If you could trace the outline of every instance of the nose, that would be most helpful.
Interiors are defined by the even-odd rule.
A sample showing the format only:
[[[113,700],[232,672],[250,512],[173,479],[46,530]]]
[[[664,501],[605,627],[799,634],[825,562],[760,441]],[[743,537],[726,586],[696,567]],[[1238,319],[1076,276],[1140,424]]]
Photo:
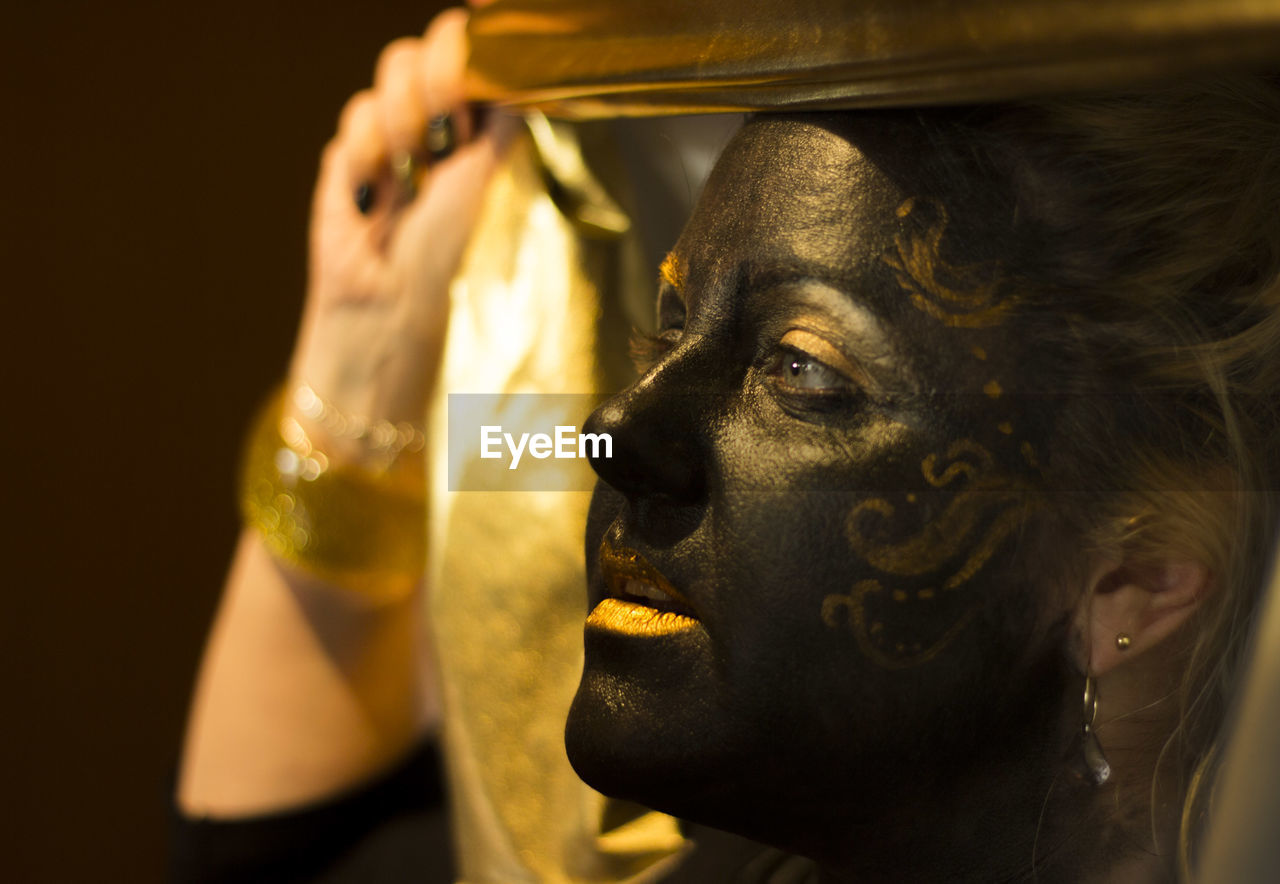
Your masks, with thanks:
[[[679,373],[675,366],[665,362],[628,388],[605,402],[590,415],[583,427],[585,433],[608,433],[612,440],[611,458],[602,456],[606,449],[600,446],[589,460],[596,473],[614,489],[631,498],[656,497],[682,503],[694,502],[703,492],[709,396],[707,391],[696,390],[689,382],[677,383],[673,376]]]

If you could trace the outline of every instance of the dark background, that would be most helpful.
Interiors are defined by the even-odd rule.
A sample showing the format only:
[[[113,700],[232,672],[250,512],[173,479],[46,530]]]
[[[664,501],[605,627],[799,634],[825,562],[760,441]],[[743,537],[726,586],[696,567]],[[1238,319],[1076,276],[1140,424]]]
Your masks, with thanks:
[[[369,84],[379,47],[399,35],[421,33],[439,0],[230,2],[215,4],[27,3],[7,11],[0,62],[3,67],[3,331],[2,444],[5,558],[0,635],[4,682],[0,799],[0,879],[13,882],[156,882],[164,880],[165,828],[188,694],[236,531],[234,471],[241,436],[252,409],[283,372],[303,294],[307,208],[318,157],[347,95]]]

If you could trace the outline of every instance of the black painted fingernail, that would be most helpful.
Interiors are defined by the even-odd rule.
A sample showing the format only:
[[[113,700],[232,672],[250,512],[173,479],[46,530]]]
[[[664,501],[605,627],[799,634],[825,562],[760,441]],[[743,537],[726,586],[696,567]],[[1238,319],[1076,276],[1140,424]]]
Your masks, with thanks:
[[[425,148],[433,161],[438,161],[444,159],[452,153],[456,145],[456,135],[452,115],[445,113],[433,117],[429,120],[424,140]]]
[[[362,182],[356,188],[354,194],[354,201],[357,208],[360,213],[367,216],[372,210],[375,200],[375,193],[372,185],[368,182]]]

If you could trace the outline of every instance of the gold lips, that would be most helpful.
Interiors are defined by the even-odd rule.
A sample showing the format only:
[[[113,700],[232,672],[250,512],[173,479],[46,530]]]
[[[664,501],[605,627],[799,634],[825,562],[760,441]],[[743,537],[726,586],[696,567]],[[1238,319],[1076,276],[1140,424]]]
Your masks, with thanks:
[[[623,547],[615,547],[606,540],[601,546],[599,554],[605,583],[610,596],[599,603],[587,618],[587,626],[632,635],[665,635],[696,628],[699,622],[693,617],[676,610],[662,610],[645,600],[655,601],[660,605],[667,601],[686,610],[691,610],[689,603],[670,582],[636,551]],[[638,599],[635,586],[628,592],[628,586],[633,580],[647,585],[645,597]]]
[[[690,617],[670,611],[663,611],[632,601],[613,598],[607,598],[598,604],[588,617],[586,623],[587,627],[636,636],[660,636],[689,631],[698,627],[698,621]]]

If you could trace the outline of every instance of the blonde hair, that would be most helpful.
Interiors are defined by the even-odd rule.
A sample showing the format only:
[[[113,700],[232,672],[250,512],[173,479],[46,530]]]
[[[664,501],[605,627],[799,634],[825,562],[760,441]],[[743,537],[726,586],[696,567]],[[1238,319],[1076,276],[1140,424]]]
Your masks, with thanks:
[[[1086,550],[1118,553],[1132,560],[1191,559],[1209,568],[1215,587],[1191,626],[1179,696],[1179,725],[1160,757],[1177,775],[1183,802],[1179,863],[1187,875],[1225,717],[1239,683],[1247,643],[1277,528],[1280,459],[1280,82],[1267,76],[1240,74],[1153,88],[1138,93],[1067,98],[988,110],[970,143],[1011,185],[1018,226],[1029,233],[1014,270],[1039,302],[1027,310],[1056,318],[1037,332],[1061,361],[1058,373],[1073,393],[1058,419],[1047,469],[1050,483],[1087,492],[1063,497],[1062,517]]]

